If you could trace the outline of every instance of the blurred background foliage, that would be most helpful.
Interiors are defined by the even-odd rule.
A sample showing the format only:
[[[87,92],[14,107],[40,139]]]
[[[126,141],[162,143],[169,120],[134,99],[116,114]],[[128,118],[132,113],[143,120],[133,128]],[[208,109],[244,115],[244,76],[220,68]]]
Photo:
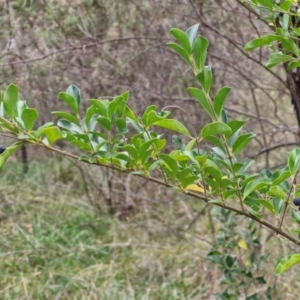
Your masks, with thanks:
[[[4,91],[10,82],[19,85],[22,99],[26,99],[29,105],[38,109],[41,124],[52,120],[51,111],[59,110],[61,104],[57,97],[58,92],[63,91],[71,84],[77,85],[81,90],[84,99],[112,97],[130,89],[132,106],[139,113],[153,103],[161,109],[168,105],[179,105],[189,112],[195,124],[201,129],[208,119],[185,89],[196,84],[190,69],[165,44],[172,39],[168,31],[173,27],[185,29],[200,22],[199,33],[210,40],[208,62],[212,67],[215,80],[213,94],[224,84],[233,88],[226,108],[229,118],[249,119],[244,130],[256,132],[256,137],[243,155],[257,159],[254,171],[277,168],[286,163],[288,151],[298,144],[298,127],[286,82],[284,68],[267,69],[263,66],[267,59],[266,49],[247,53],[242,50],[246,42],[270,30],[235,0],[51,0],[3,0],[0,6],[0,88]],[[8,237],[1,242],[5,260],[1,262],[5,271],[0,281],[2,299],[50,299],[56,295],[56,299],[210,299],[221,289],[217,284],[211,285],[211,277],[216,281],[223,275],[204,258],[214,243],[218,225],[213,222],[214,211],[202,204],[135,178],[61,159],[43,150],[27,148],[30,168],[28,174],[22,175],[17,162],[5,166],[1,185],[11,188],[1,188],[2,200],[1,208],[4,218],[2,230],[8,230]],[[277,252],[286,252],[287,245],[259,227],[261,245],[254,250],[262,255],[272,249],[274,257],[267,260],[266,270],[275,265]],[[279,295],[288,295],[287,299],[295,299],[297,282],[287,284],[283,279],[278,286]],[[54,258],[58,248],[64,250],[57,256],[74,255],[74,259],[66,260],[68,272],[59,267],[61,261]],[[172,114],[189,127],[189,119],[179,111],[172,109]],[[92,247],[89,255],[84,248],[83,265],[77,255],[81,244]],[[89,281],[92,272],[105,272],[105,279]],[[76,237],[94,226],[95,233],[82,240]],[[107,205],[113,208],[116,218],[99,217],[107,211]],[[107,246],[100,255],[96,250],[102,239]],[[273,269],[266,274],[272,285],[275,281]],[[51,219],[58,208],[62,219]],[[34,285],[35,273],[41,275],[39,284]],[[12,142],[3,135],[1,142],[7,145]],[[68,227],[73,221],[78,225],[73,231]],[[20,262],[15,251],[24,251]],[[30,255],[36,255],[37,262],[31,263]],[[121,250],[113,256],[110,247]],[[37,248],[48,249],[38,253]],[[56,234],[62,236],[58,243]],[[61,240],[68,240],[69,246]],[[89,266],[97,266],[92,271]],[[289,272],[295,274],[297,269]],[[107,289],[111,294],[105,295]]]

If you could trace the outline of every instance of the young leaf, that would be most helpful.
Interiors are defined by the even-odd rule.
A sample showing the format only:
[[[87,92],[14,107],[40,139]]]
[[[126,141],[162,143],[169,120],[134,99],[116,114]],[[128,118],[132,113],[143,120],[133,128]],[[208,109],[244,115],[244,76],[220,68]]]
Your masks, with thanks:
[[[195,63],[197,68],[198,74],[202,72],[206,61],[208,45],[209,45],[209,41],[205,38],[202,36],[198,36],[194,44],[193,53]]]
[[[300,261],[300,254],[294,254],[290,255],[285,258],[281,259],[282,260],[278,263],[275,271],[276,275],[280,275],[281,274],[296,264],[298,264]]]
[[[219,118],[221,117],[222,111],[226,101],[228,95],[231,90],[231,88],[224,86],[226,87],[222,87],[217,93],[214,99],[213,106],[214,104],[214,109],[216,113]]]
[[[36,109],[29,108],[25,108],[22,113],[21,117],[24,123],[25,127],[27,131],[31,131],[35,122],[35,121],[38,117],[38,111],[37,113]]]
[[[231,128],[227,125],[223,123],[219,122],[215,122],[213,123],[207,124],[201,131],[201,137],[203,138],[214,135],[221,134],[227,134],[231,132]]]
[[[214,120],[214,115],[210,106],[207,98],[203,91],[196,88],[190,87],[187,89],[190,94],[195,98],[206,111],[208,113],[212,120]]]
[[[4,94],[3,99],[4,107],[6,114],[9,118],[14,119],[15,116],[17,116],[17,104],[19,100],[18,93],[18,88],[16,85],[12,84],[10,84]]]

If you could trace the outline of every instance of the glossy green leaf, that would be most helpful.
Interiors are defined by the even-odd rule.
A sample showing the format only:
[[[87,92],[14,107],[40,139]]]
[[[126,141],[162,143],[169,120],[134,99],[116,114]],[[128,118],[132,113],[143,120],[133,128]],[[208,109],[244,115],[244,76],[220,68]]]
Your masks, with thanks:
[[[212,120],[214,120],[214,115],[210,106],[207,98],[205,94],[202,90],[197,89],[197,88],[190,87],[187,89],[190,94],[195,98],[206,111],[208,113]]]
[[[292,176],[291,172],[289,170],[285,169],[282,169],[276,172],[272,175],[271,179],[273,182],[272,181],[272,186],[279,185],[279,184],[287,179]]]
[[[145,124],[147,127],[155,123],[156,122],[161,121],[167,118],[170,114],[171,113],[167,111],[163,111],[159,113],[155,111],[150,111],[147,115],[145,119],[146,119],[145,121],[146,123]]]
[[[213,103],[214,109],[218,117],[221,118],[222,111],[226,101],[227,97],[231,90],[231,88],[226,86],[224,86],[219,90],[214,98],[214,102]]]
[[[242,151],[255,136],[256,135],[252,133],[249,133],[242,135],[237,138],[232,147],[233,150],[236,156]]]
[[[294,176],[299,168],[300,164],[300,148],[296,148],[290,152],[289,155],[288,164],[290,172]]]
[[[31,131],[37,118],[38,118],[38,113],[36,109],[29,108],[25,108],[22,113],[21,117],[24,123],[25,127],[27,131]]]
[[[280,198],[280,199],[284,199],[286,198],[286,194],[283,189],[279,186],[271,186],[270,190],[268,192],[269,195]]]
[[[253,192],[261,189],[269,185],[271,185],[271,181],[268,179],[264,178],[260,178],[252,181],[247,184],[243,192],[243,199],[244,199]]]
[[[181,45],[184,50],[187,54],[188,55],[190,55],[192,51],[192,48],[189,39],[188,35],[183,31],[177,28],[174,28],[170,30],[170,32],[177,40]]]
[[[82,134],[83,132],[81,128],[77,125],[68,121],[69,120],[64,119],[60,119],[59,121],[58,119],[57,125],[62,128],[69,131],[70,133],[75,134]]]
[[[267,209],[273,214],[275,214],[275,210],[273,206],[269,201],[262,199],[257,201],[261,204],[261,205]]]
[[[102,116],[107,117],[107,108],[109,104],[109,102],[104,100],[92,99],[87,100],[95,107],[96,111],[95,111],[96,113],[101,115]]]
[[[270,44],[275,41],[282,41],[283,39],[283,37],[278,35],[270,34],[272,35],[266,35],[256,39],[254,39],[246,44],[244,48],[247,51],[251,51],[259,47],[266,46]]]
[[[162,159],[164,163],[169,169],[172,173],[173,176],[172,177],[176,176],[176,174],[178,170],[178,166],[176,161],[168,155],[166,154],[161,154],[158,156]]]
[[[18,92],[18,88],[16,85],[12,84],[10,84],[5,92],[3,96],[3,100],[5,112],[8,117],[12,119],[14,119],[17,115],[17,104],[19,100]]]
[[[266,64],[267,69],[268,68],[271,68],[283,62],[294,60],[292,56],[279,53],[273,53],[271,54],[270,54],[269,58]]]
[[[100,117],[97,118],[97,121],[105,130],[110,131],[112,125],[111,120],[105,117],[100,116]]]
[[[190,45],[193,50],[193,46],[197,36],[197,32],[199,27],[199,24],[196,24],[192,26],[188,29],[187,29],[186,33],[188,37],[190,44]]]
[[[43,133],[47,138],[47,140],[50,146],[56,141],[63,138],[63,136],[60,130],[57,126],[51,126],[53,127],[48,127],[44,128]]]
[[[11,155],[18,149],[23,145],[23,142],[17,142],[6,148],[4,152],[0,154],[0,169],[2,168],[4,164]]]
[[[206,94],[209,94],[209,92],[213,82],[212,72],[210,66],[205,66],[202,71],[196,77],[204,90]]]
[[[227,137],[228,138],[232,136],[233,134],[239,130],[241,130],[243,126],[246,122],[246,120],[231,120],[233,121],[229,121],[227,124],[231,129],[231,133],[228,135],[226,135]]]
[[[51,113],[59,117],[67,120],[72,123],[75,123],[76,125],[80,125],[78,119],[73,115],[67,112],[59,111],[55,111]]]
[[[202,36],[198,36],[194,44],[193,53],[195,63],[197,68],[198,74],[202,72],[206,61],[207,55],[207,51],[209,44],[209,42],[206,38]]]
[[[79,112],[79,110],[78,105],[76,100],[71,94],[64,92],[60,92],[62,93],[59,93],[58,97],[66,103],[72,110],[77,116]]]
[[[177,52],[177,54],[183,58],[190,66],[192,66],[190,61],[189,57],[183,48],[178,45],[174,43],[167,43],[167,47],[168,46]]]
[[[257,3],[262,6],[271,10],[273,9],[273,5],[271,1],[269,0],[257,0]]]
[[[279,7],[282,11],[287,12],[291,11],[290,10],[290,9],[292,2],[291,0],[287,0],[283,2],[282,2]]]
[[[273,202],[273,206],[277,215],[279,215],[282,209],[282,208],[284,201],[281,199],[277,197],[274,197],[272,201]]]
[[[300,254],[293,254],[284,258],[278,263],[275,271],[276,275],[280,275],[281,274],[293,266],[299,263],[300,261]]]
[[[293,61],[289,63],[288,66],[288,70],[295,69],[296,68],[300,68],[300,61]]]
[[[231,132],[231,128],[227,125],[223,123],[219,122],[215,122],[213,123],[207,124],[201,131],[201,137],[204,138],[210,136],[221,134],[227,134]]]
[[[66,92],[67,93],[71,95],[76,101],[78,112],[80,107],[81,101],[81,95],[80,90],[77,86],[73,85],[69,86]]]
[[[122,101],[123,103],[123,98],[122,96],[118,96],[114,98],[109,104],[107,108],[107,115],[108,119],[112,120],[113,115],[115,111],[116,111],[118,107],[121,103]]]
[[[87,151],[91,153],[93,153],[94,152],[92,146],[89,144],[79,140],[73,140],[71,143],[78,147],[81,150]]]
[[[156,122],[153,125],[168,129],[173,131],[178,132],[190,137],[190,134],[187,128],[180,122],[174,119],[164,119],[164,120]]]

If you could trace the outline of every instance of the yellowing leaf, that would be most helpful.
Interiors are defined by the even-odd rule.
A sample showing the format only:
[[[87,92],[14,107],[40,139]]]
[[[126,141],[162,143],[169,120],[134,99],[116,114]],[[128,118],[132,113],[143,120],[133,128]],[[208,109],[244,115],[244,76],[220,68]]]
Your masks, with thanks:
[[[241,240],[238,242],[238,246],[243,249],[246,250],[248,249],[247,243],[243,240]]]
[[[204,189],[201,187],[195,184],[191,184],[187,186],[186,189],[202,193],[204,193]]]

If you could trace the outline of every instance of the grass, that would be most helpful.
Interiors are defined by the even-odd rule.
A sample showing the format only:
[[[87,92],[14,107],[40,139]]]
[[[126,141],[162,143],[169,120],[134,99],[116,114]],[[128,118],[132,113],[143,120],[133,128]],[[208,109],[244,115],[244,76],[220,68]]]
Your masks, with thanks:
[[[157,205],[153,213],[140,210],[126,221],[97,212],[89,206],[83,189],[78,184],[80,178],[73,178],[67,183],[58,180],[54,162],[32,164],[29,173],[24,178],[18,164],[7,165],[2,173],[0,192],[1,199],[0,214],[0,299],[129,299],[214,299],[213,295],[218,289],[218,281],[221,275],[216,266],[210,263],[206,258],[212,242],[210,225],[207,217],[203,216],[192,231],[183,232],[177,229],[188,221],[188,213],[182,214],[185,207],[180,205],[180,201],[172,207]],[[281,291],[286,291],[282,286]]]

